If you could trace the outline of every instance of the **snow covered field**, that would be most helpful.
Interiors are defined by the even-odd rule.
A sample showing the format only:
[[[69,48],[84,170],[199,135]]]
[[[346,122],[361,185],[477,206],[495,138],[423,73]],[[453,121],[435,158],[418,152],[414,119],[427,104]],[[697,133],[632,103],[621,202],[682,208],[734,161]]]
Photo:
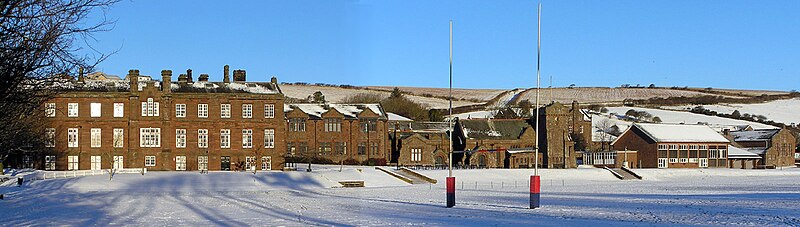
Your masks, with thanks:
[[[703,106],[704,108],[721,113],[729,114],[736,110],[739,110],[741,114],[762,115],[766,116],[768,120],[772,120],[776,122],[780,122],[785,124],[789,124],[793,123],[800,124],[800,114],[797,114],[797,110],[800,110],[800,98],[792,99],[777,100],[769,102],[753,104],[728,104],[706,105]],[[683,109],[692,108],[696,106],[682,106],[678,107],[672,107],[678,109]]]
[[[699,169],[693,170],[638,170],[646,179],[641,181],[620,181],[602,169],[586,168],[566,170],[542,170],[542,208],[534,210],[527,209],[528,199],[527,179],[533,170],[455,170],[458,185],[456,208],[444,208],[446,170],[423,170],[418,172],[437,178],[440,184],[408,185],[370,167],[345,167],[341,173],[338,166],[314,166],[313,172],[260,172],[256,174],[240,172],[214,172],[204,175],[194,172],[152,172],[145,175],[119,174],[110,182],[107,176],[92,176],[76,178],[34,181],[21,187],[0,187],[6,198],[0,202],[5,209],[0,222],[9,226],[30,225],[154,225],[201,226],[214,225],[237,226],[257,225],[264,226],[352,225],[363,226],[404,225],[528,226],[535,225],[553,226],[576,225],[729,225],[800,226],[800,188],[800,169],[768,170]],[[365,180],[367,188],[333,188],[338,180]]]
[[[699,122],[704,122],[710,125],[750,125],[756,129],[762,129],[775,128],[774,126],[753,122],[735,119],[723,118],[724,117],[711,116],[682,111],[678,111],[632,107],[608,107],[609,113],[616,113],[619,115],[624,115],[628,110],[633,109],[639,111],[646,111],[654,116],[658,116],[663,122],[661,123],[675,123],[696,124]]]

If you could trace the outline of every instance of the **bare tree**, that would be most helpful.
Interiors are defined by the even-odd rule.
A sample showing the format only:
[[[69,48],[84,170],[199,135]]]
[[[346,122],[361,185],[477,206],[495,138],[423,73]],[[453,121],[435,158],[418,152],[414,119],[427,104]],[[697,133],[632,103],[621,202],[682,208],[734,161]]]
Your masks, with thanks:
[[[598,130],[601,134],[601,150],[604,151],[606,150],[606,144],[609,139],[608,137],[609,133],[608,133],[614,125],[612,121],[610,119],[606,118],[602,120],[595,126],[597,132]]]
[[[113,22],[103,17],[93,23],[88,21],[88,16],[101,10],[100,15],[104,15],[107,8],[118,0],[2,0],[0,4],[0,60],[0,109],[4,110],[0,117],[0,159],[5,160],[11,155],[38,154],[46,152],[43,113],[43,102],[53,97],[59,89],[52,89],[53,83],[69,82],[68,75],[74,75],[80,68],[89,71],[98,63],[109,56],[93,49],[89,43],[94,33],[108,29]]]

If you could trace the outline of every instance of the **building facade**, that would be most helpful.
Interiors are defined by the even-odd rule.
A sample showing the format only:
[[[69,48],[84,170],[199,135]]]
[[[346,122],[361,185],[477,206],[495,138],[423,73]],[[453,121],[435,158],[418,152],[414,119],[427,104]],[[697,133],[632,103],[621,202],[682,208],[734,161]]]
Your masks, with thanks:
[[[244,70],[234,70],[234,81],[230,80],[226,65],[224,82],[209,82],[207,75],[199,81],[192,81],[191,69],[176,82],[171,82],[172,70],[162,70],[162,81],[139,81],[139,70],[130,70],[127,76],[128,80],[105,81],[80,80],[53,86],[66,91],[44,104],[47,118],[52,126],[45,131],[52,152],[45,154],[43,170],[79,170],[135,168],[145,168],[149,170],[235,170],[254,169],[273,170],[282,169],[284,161],[286,123],[283,110],[284,100],[276,79],[266,83],[247,83]]]
[[[287,138],[286,155],[291,157],[312,158],[321,163],[343,163],[354,164],[358,163],[371,164],[385,164],[389,158],[387,150],[388,146],[387,126],[387,115],[379,104],[286,104],[284,108],[287,123],[286,134]],[[372,163],[367,163],[370,159]]]
[[[724,137],[706,125],[658,124],[652,124],[636,123],[629,128],[612,143],[613,148],[617,150],[637,150],[637,166],[644,168],[696,168],[719,167],[728,167],[728,146],[730,142]]]
[[[735,146],[760,156],[760,160],[754,165],[757,166],[763,165],[772,167],[793,166],[795,162],[794,153],[794,149],[797,145],[796,140],[792,132],[787,129],[757,129],[753,130],[731,131],[724,131],[726,136],[733,141]]]

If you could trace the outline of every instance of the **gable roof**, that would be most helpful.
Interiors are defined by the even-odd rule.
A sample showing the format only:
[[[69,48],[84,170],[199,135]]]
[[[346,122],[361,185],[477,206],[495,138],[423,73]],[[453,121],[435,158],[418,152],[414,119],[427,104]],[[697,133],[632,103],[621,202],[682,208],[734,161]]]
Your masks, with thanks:
[[[386,112],[388,120],[391,121],[414,121],[410,119],[395,113],[387,112]]]
[[[733,131],[729,133],[733,136],[733,140],[738,142],[753,141],[764,141],[769,140],[778,133],[781,129],[757,129],[759,130],[745,131]]]
[[[728,148],[728,156],[729,158],[748,159],[758,159],[762,157],[757,153],[750,150],[748,150],[729,145]]]
[[[523,119],[464,119],[466,120],[460,120],[460,122],[468,139],[502,139],[506,140],[513,139],[518,139],[525,129],[526,128],[533,128]]]
[[[359,114],[367,109],[377,114],[381,118],[386,118],[386,112],[384,112],[380,104],[311,104],[306,103],[302,104],[284,104],[284,112],[289,112],[296,109],[309,115],[309,117],[321,119],[323,114],[331,110],[334,110],[342,114],[346,118],[353,119],[358,118]]]
[[[730,143],[730,141],[711,128],[705,125],[666,124],[655,124],[635,123],[618,138],[611,144],[615,144],[623,135],[631,132],[631,130],[639,130],[647,136],[653,141],[658,142],[707,142]]]

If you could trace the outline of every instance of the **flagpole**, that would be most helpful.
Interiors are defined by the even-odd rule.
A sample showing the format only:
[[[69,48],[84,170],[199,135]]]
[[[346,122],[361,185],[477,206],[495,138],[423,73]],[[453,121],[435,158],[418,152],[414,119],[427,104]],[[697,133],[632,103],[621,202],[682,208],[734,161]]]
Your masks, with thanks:
[[[534,209],[540,207],[540,176],[538,175],[539,159],[539,130],[540,132],[539,124],[540,106],[539,102],[540,94],[540,74],[541,52],[541,3],[539,3],[537,13],[537,78],[536,101],[535,134],[535,158],[534,174],[530,180],[530,209]]]
[[[453,207],[455,204],[455,178],[452,173],[453,161],[453,130],[452,102],[452,95],[453,61],[453,21],[449,20],[449,26],[450,30],[449,31],[450,36],[449,41],[449,113],[450,119],[448,120],[449,128],[449,145],[450,149],[449,156],[449,174],[446,180],[446,193],[447,198],[446,207]]]

